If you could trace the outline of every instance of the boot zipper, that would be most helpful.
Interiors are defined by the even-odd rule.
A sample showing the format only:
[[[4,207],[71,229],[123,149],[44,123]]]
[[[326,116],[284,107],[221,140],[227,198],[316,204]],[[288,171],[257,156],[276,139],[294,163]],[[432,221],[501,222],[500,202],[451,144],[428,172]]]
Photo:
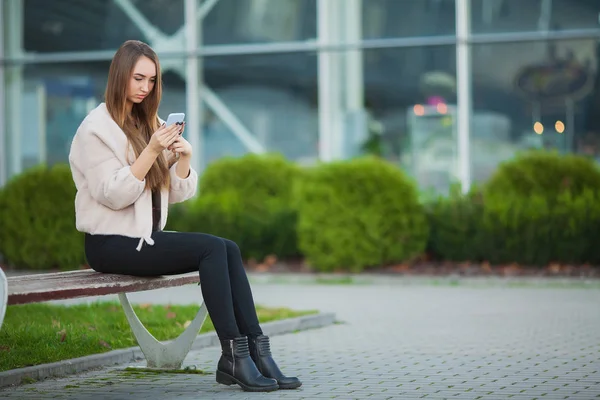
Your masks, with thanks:
[[[230,340],[232,356],[233,370],[232,374],[235,378],[235,363],[234,346],[234,341],[232,340]]]

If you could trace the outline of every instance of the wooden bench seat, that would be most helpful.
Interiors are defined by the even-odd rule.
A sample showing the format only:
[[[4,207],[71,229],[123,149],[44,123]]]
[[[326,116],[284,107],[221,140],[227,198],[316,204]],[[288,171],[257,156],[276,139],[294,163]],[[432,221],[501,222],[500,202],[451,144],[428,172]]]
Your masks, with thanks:
[[[75,298],[99,296],[111,294],[117,294],[133,333],[141,350],[144,354],[149,368],[174,369],[180,368],[207,316],[206,305],[202,302],[196,318],[177,339],[167,343],[160,342],[144,327],[135,313],[127,297],[127,293],[179,286],[200,282],[198,272],[186,274],[152,277],[137,277],[125,275],[107,274],[99,273],[92,270],[84,270],[54,273],[14,276],[7,278],[0,268],[0,330],[2,324],[7,305],[13,305]]]
[[[43,274],[37,274],[9,277],[7,281],[8,285],[8,305],[21,304],[93,296],[97,296],[127,292],[136,292],[183,285],[199,282],[199,274],[196,272],[183,275],[173,275],[147,278],[112,274],[104,274],[89,270],[74,271]]]

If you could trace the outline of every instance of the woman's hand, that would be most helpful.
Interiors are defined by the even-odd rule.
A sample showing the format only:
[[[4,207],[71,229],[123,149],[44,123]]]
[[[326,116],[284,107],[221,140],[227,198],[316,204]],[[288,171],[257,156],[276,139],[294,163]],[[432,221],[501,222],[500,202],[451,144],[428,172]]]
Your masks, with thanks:
[[[174,154],[178,154],[183,157],[191,157],[192,153],[192,147],[190,143],[182,136],[179,136],[169,148]]]
[[[182,127],[181,125],[174,124],[167,127],[164,123],[151,137],[148,147],[156,154],[160,154],[164,149],[168,148],[179,138]]]

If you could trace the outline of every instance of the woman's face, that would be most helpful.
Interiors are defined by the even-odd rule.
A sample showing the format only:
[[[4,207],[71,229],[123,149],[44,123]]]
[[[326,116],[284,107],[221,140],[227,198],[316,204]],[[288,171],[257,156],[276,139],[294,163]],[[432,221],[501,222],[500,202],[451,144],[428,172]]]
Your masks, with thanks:
[[[152,60],[144,56],[140,57],[135,66],[131,77],[129,83],[127,94],[127,100],[136,104],[141,103],[145,98],[154,88],[156,77],[156,66]]]

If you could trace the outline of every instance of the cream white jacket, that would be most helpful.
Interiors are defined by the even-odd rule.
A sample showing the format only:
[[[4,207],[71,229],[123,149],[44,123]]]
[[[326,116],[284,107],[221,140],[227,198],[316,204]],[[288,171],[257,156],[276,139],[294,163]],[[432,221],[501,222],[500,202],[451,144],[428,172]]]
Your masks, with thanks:
[[[69,160],[73,177],[77,190],[75,201],[76,227],[79,231],[92,234],[112,234],[140,238],[137,250],[141,250],[144,241],[152,246],[152,202],[151,191],[145,188],[145,181],[138,180],[131,172],[129,160],[133,163],[135,156],[125,134],[111,117],[104,102],[97,107],[91,111],[82,122],[75,135],[71,145]],[[169,204],[181,202],[193,197],[197,189],[198,174],[192,168],[187,178],[183,179],[176,174],[177,162],[170,169],[170,188],[161,190],[161,230],[166,226]]]

